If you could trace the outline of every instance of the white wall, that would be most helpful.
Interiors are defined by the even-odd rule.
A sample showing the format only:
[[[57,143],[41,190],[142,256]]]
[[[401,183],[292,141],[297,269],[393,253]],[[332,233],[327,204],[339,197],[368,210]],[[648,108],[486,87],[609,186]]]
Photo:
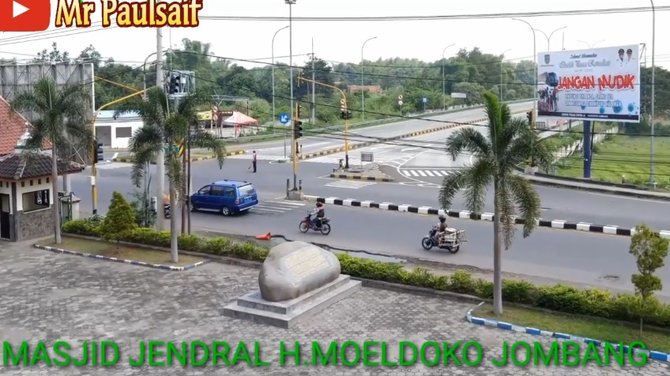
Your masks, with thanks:
[[[25,180],[21,182],[17,182],[17,211],[24,211],[24,201],[23,194],[25,193],[47,189],[49,190],[49,201],[51,205],[53,205],[54,199],[54,195],[51,191],[52,186],[50,177],[44,177],[40,178],[36,178]],[[31,186],[30,184],[31,179],[34,184]],[[22,182],[25,186],[21,187]],[[41,184],[37,183],[41,180]],[[32,201],[32,198],[28,199]]]
[[[113,121],[109,121],[104,120],[96,122],[96,128],[101,127],[111,127],[111,143],[110,147],[114,149],[127,148],[129,144],[130,139],[137,130],[143,126],[143,122],[141,120],[119,121],[121,120]],[[121,138],[117,133],[118,128],[131,128],[130,137],[125,137],[125,135],[121,135],[120,134]]]

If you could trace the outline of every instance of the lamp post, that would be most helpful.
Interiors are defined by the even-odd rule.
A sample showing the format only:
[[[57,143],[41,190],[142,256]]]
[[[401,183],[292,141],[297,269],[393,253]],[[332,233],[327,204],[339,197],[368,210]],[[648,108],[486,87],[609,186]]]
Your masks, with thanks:
[[[272,40],[272,119],[273,129],[276,124],[275,103],[275,73],[274,50],[274,43],[276,35],[281,31],[289,27],[288,25],[277,30],[274,34]],[[286,159],[286,133],[284,130],[284,159]]]
[[[553,31],[548,35],[543,31],[538,29],[533,29],[537,31],[538,31],[544,35],[547,40],[547,51],[550,51],[550,40],[554,33],[557,31],[563,30],[567,28],[567,26],[566,26],[556,29]]]
[[[578,40],[578,42],[586,44],[590,49],[594,48],[596,44],[606,41],[604,40],[599,40],[593,43],[590,43],[582,40]]]
[[[446,96],[445,75],[445,53],[448,48],[453,46],[456,44],[450,44],[443,49],[442,58],[442,78],[443,98],[443,111],[446,111]]]
[[[536,37],[535,30],[530,23],[524,20],[513,18],[513,20],[519,21],[527,24],[530,28],[533,34],[533,51],[534,73],[533,104],[533,119],[536,119],[537,113],[537,64],[536,41]]]
[[[362,119],[364,122],[365,118],[365,102],[364,91],[365,93],[364,86],[364,72],[363,63],[364,59],[363,55],[365,44],[369,41],[376,39],[377,38],[376,36],[368,39],[363,42],[361,49],[361,92],[362,108],[361,106],[362,112]]]
[[[650,184],[655,188],[656,184],[655,180],[654,163],[654,140],[655,128],[654,124],[655,98],[655,33],[655,8],[653,0],[650,0],[652,8],[652,62],[651,97],[650,130],[651,128],[650,161]]]
[[[293,115],[294,107],[293,70],[292,57],[292,5],[296,3],[296,0],[285,0],[285,3],[289,5],[289,55],[290,77],[290,108],[292,112],[291,117],[292,127],[295,128],[294,113]],[[294,161],[293,176],[293,191],[297,191],[297,174]],[[291,149],[294,160],[297,158],[297,149],[295,143],[292,142]]]
[[[500,100],[502,103],[503,99],[503,58],[505,53],[509,51],[511,51],[511,49],[506,49],[502,54],[500,62]]]

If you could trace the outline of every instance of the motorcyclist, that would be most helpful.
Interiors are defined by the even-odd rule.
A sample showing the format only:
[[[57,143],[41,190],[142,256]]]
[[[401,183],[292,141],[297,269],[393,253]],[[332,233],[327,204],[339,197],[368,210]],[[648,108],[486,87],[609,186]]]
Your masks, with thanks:
[[[321,227],[321,220],[326,217],[325,216],[325,208],[323,204],[324,203],[318,202],[317,201],[315,209],[312,211],[311,215],[315,215],[316,216],[312,219],[312,223],[314,227],[319,228]]]
[[[444,236],[447,230],[447,227],[446,218],[444,215],[440,215],[439,218],[437,238],[440,244],[445,242],[444,241]]]

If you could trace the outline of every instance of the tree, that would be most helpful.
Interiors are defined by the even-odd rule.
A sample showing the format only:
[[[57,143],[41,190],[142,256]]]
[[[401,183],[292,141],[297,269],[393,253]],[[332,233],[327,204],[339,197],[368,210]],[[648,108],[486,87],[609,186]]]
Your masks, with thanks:
[[[56,42],[52,42],[52,51],[45,49],[37,53],[38,57],[33,59],[33,62],[44,63],[49,63],[70,62],[69,52],[61,52],[58,48]]]
[[[443,181],[439,195],[440,204],[445,209],[451,208],[453,198],[460,188],[465,188],[465,199],[468,210],[478,213],[482,212],[487,188],[492,182],[494,195],[494,221],[493,225],[494,239],[494,310],[497,316],[502,314],[501,237],[506,249],[510,248],[515,231],[515,205],[524,221],[523,238],[529,236],[533,230],[540,215],[540,198],[528,180],[514,173],[515,166],[528,158],[531,153],[531,131],[526,121],[512,117],[508,106],[499,102],[495,94],[488,92],[484,94],[486,112],[488,119],[488,138],[473,127],[459,129],[446,140],[446,150],[454,159],[464,151],[472,153],[476,159],[472,166],[449,175]],[[536,156],[543,161],[551,156]]]
[[[170,208],[173,214],[179,212],[177,203],[183,203],[189,198],[185,196],[184,172],[181,159],[178,155],[178,145],[188,137],[192,137],[191,146],[205,148],[213,151],[216,155],[219,162],[219,168],[223,167],[225,148],[222,142],[216,139],[209,133],[202,131],[198,128],[192,130],[192,125],[197,123],[197,104],[206,102],[206,98],[195,94],[180,98],[179,102],[176,106],[168,101],[165,91],[161,88],[155,87],[147,91],[147,100],[137,99],[125,103],[116,113],[137,112],[143,120],[144,126],[136,131],[130,141],[130,152],[134,155],[131,177],[134,184],[139,188],[144,177],[146,164],[154,160],[159,151],[166,145],[165,161],[169,187]],[[172,262],[178,262],[178,234],[174,214],[170,224],[171,238],[171,246]]]
[[[115,191],[113,194],[110,206],[101,227],[102,238],[105,240],[117,241],[117,246],[119,240],[123,239],[126,234],[137,227],[134,210],[131,206],[120,193]]]
[[[31,90],[20,94],[12,101],[12,108],[31,114],[33,119],[30,130],[30,136],[26,143],[26,148],[30,150],[40,150],[46,144],[51,144],[52,172],[52,192],[55,200],[58,189],[58,159],[69,162],[73,150],[80,150],[83,145],[90,149],[94,143],[93,134],[91,128],[90,94],[85,91],[83,85],[66,86],[59,88],[52,78],[44,76],[37,81]],[[54,210],[53,208],[55,239],[57,244],[61,244],[60,211],[59,206],[54,201]]]
[[[668,253],[668,249],[669,243],[668,239],[662,238],[659,233],[653,231],[645,225],[637,225],[635,233],[631,238],[631,244],[628,252],[636,258],[637,268],[640,274],[633,274],[631,280],[635,287],[636,293],[640,299],[640,335],[642,334],[643,324],[643,318],[645,314],[644,308],[653,296],[654,291],[660,291],[662,288],[662,280],[653,274],[656,270],[664,266],[664,260]]]

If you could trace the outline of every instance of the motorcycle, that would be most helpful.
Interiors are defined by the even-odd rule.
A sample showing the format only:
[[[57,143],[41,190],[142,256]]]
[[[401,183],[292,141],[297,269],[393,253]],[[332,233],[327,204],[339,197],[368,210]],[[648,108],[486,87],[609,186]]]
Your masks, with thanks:
[[[440,249],[444,249],[453,254],[457,253],[460,249],[461,244],[467,242],[465,238],[465,230],[459,230],[452,228],[447,228],[445,233],[443,239],[439,239],[438,230],[438,226],[434,226],[429,232],[428,236],[424,237],[421,242],[422,246],[425,250],[430,250],[434,247]]]
[[[313,214],[309,211],[307,215],[299,224],[299,231],[303,233],[307,233],[310,229],[312,230],[321,232],[323,235],[327,235],[331,232],[331,227],[329,223],[329,219],[324,217],[320,219],[321,225],[319,226],[315,226],[311,218]]]

